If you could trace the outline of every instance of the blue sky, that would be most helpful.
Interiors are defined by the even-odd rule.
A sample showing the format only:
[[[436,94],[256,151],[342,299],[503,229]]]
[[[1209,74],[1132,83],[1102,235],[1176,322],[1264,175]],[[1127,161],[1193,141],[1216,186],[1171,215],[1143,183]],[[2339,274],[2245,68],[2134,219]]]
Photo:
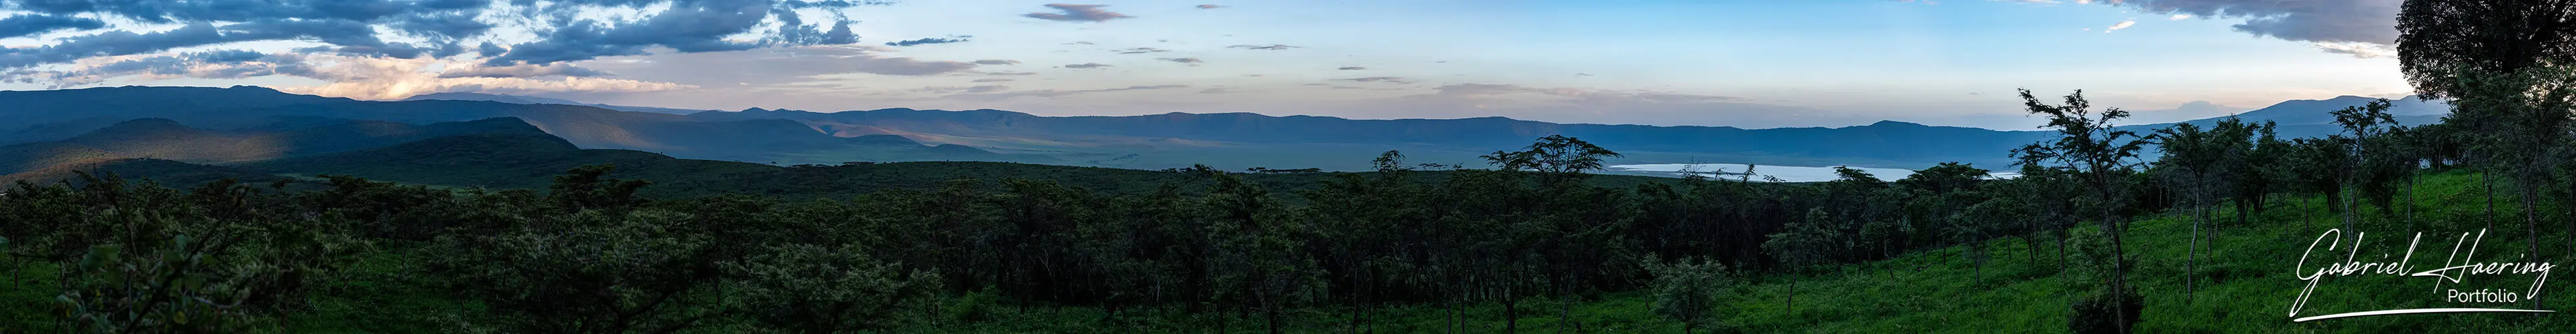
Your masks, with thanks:
[[[396,0],[302,1],[196,0],[165,2],[93,0],[85,7],[0,1],[0,33],[38,31],[0,39],[0,90],[126,85],[265,85],[293,92],[380,100],[451,90],[536,95],[618,104],[724,109],[756,107],[828,111],[888,108],[1005,109],[1044,115],[1118,115],[1231,112],[1364,118],[1452,118],[1498,116],[1555,122],[1763,127],[1862,125],[1881,119],[2022,130],[2039,122],[2020,114],[2013,89],[2028,88],[2052,96],[2083,88],[2098,104],[2139,111],[2139,121],[2171,121],[2222,115],[2292,99],[2401,95],[2409,90],[2386,51],[2395,0],[2132,0],[2117,4],[2082,1],[1121,1],[1059,5],[1012,1],[923,1],[853,5],[783,0],[575,1]],[[370,27],[373,39],[345,34],[352,26]],[[849,20],[846,36],[831,33],[837,19]],[[787,27],[789,12],[805,27]]]

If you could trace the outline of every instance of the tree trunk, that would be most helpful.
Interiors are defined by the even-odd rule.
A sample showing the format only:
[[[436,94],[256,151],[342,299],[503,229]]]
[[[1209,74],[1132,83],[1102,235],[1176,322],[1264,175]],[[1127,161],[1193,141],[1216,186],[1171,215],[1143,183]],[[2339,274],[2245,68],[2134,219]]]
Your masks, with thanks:
[[[1507,296],[1504,298],[1506,325],[1504,333],[1516,333],[1517,313],[1517,298]]]
[[[2186,269],[2184,278],[2186,289],[2186,300],[2185,305],[2191,304],[2194,296],[2194,286],[2196,274],[2196,262],[2199,257],[2198,248],[2201,225],[2207,220],[2207,208],[2204,206],[2197,211],[2191,237],[2187,249]]]
[[[1790,278],[1788,289],[1789,290],[1785,313],[1794,315],[1794,304],[1796,288],[1798,280],[1795,278]]]

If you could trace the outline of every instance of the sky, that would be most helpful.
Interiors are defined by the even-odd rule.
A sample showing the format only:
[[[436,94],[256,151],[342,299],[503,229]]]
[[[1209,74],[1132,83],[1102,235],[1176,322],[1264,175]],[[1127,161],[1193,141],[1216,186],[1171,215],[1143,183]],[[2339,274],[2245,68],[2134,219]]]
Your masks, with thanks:
[[[2398,0],[2057,0],[1573,1],[1457,0],[1359,1],[1102,1],[1098,2],[783,0],[0,0],[0,90],[29,90],[131,85],[266,86],[289,92],[361,99],[395,99],[436,92],[475,92],[553,97],[608,104],[732,110],[757,107],[825,112],[890,108],[1010,110],[1048,116],[1242,112],[1369,119],[1502,117],[1564,123],[1732,126],[1754,128],[1862,125],[1884,120],[2023,131],[2044,123],[2021,112],[2017,88],[2051,98],[2080,90],[2097,105],[2131,110],[2140,124],[2227,115],[2290,100],[2352,95],[2394,97],[2410,92],[2392,53]]]

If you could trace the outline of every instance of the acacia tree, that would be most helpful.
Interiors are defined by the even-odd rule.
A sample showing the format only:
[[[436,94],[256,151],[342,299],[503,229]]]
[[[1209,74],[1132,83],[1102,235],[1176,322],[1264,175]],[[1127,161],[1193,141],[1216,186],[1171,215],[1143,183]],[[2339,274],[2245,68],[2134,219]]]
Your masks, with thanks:
[[[2121,196],[2122,175],[2132,172],[2136,164],[2133,160],[2146,143],[2132,131],[2119,129],[2112,123],[2129,116],[2129,112],[2111,107],[2096,113],[2078,91],[2065,97],[2062,104],[2047,104],[2036,98],[2027,88],[2019,91],[2028,112],[2046,117],[2051,121],[2044,127],[2057,130],[2059,137],[2052,141],[2031,144],[2014,150],[2013,155],[2020,159],[2021,165],[2057,163],[2081,173],[2091,193],[2095,196],[2101,229],[2111,242],[2113,260],[2112,273],[2109,278],[2110,297],[2128,294],[2125,276],[2127,269],[2121,230],[2125,224],[2116,220]],[[2115,308],[2117,314],[2127,314],[2127,309]],[[2119,326],[2121,332],[2127,332],[2126,321]]]

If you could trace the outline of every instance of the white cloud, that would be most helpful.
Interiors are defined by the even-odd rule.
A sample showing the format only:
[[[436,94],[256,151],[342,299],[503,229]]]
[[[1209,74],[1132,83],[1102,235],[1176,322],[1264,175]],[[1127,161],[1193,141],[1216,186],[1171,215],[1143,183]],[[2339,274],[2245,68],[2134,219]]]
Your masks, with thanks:
[[[645,92],[693,89],[698,86],[663,82],[566,76],[558,79],[540,79],[505,77],[456,77],[442,78],[438,72],[427,71],[431,66],[440,62],[432,59],[405,59],[320,55],[308,57],[308,64],[317,64],[304,71],[286,74],[322,80],[330,83],[312,86],[280,87],[281,91],[307,94],[364,99],[396,99],[426,93],[465,91],[504,93],[600,92]]]
[[[2107,33],[2131,27],[2136,23],[2134,19],[2131,19],[2112,25],[2104,30],[2105,33]]]
[[[2356,58],[2392,58],[2396,56],[2396,51],[2392,46],[2373,43],[2351,42],[2312,42],[2312,45],[2325,52],[2350,55]]]
[[[2186,14],[2179,14],[2171,16],[2167,19],[2172,20],[2180,20],[2189,19],[2195,17],[2194,15]]]

